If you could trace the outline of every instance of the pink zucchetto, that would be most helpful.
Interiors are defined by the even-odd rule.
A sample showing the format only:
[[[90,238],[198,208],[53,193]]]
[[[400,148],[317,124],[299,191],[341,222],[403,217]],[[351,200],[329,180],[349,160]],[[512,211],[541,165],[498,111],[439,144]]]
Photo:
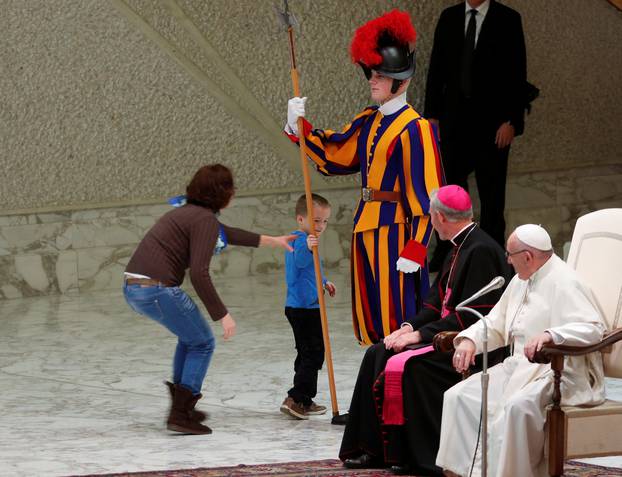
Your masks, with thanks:
[[[436,196],[441,203],[448,208],[460,211],[466,211],[472,208],[471,200],[468,192],[458,185],[446,185],[438,189]]]

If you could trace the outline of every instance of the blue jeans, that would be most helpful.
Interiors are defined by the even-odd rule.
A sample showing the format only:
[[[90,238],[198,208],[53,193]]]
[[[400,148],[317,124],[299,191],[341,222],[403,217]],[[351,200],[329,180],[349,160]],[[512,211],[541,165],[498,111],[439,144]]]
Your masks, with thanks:
[[[133,310],[157,322],[168,329],[172,333],[178,337],[178,341],[173,362],[173,383],[183,385],[192,391],[194,395],[199,394],[215,348],[215,340],[211,328],[192,299],[182,290],[178,287],[166,287],[160,286],[142,287],[138,285],[130,285],[124,284],[124,291],[125,299]]]

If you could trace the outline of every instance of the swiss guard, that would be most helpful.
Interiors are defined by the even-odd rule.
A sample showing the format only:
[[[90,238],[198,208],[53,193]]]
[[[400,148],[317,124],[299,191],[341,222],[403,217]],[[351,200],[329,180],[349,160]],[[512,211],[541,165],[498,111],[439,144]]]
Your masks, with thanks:
[[[429,215],[429,192],[442,186],[442,171],[436,129],[406,102],[406,93],[415,71],[415,46],[416,32],[407,13],[394,10],[365,24],[356,30],[350,48],[352,62],[360,66],[369,84],[371,100],[377,105],[366,108],[339,132],[313,128],[309,122],[303,120],[308,157],[316,163],[318,171],[325,175],[361,174],[361,198],[355,214],[351,251],[352,308],[355,337],[363,344],[376,343],[399,327],[406,320],[416,315],[429,288],[426,254],[432,228]],[[289,99],[286,132],[294,142],[298,142],[297,119],[305,114],[305,97]]]

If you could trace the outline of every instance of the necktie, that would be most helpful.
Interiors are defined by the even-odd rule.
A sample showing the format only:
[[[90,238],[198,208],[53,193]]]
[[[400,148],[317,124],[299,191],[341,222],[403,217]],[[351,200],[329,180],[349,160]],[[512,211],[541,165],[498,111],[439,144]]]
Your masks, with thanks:
[[[473,86],[472,69],[474,52],[475,48],[476,18],[477,10],[471,9],[469,11],[470,17],[466,33],[463,47],[461,71],[461,86],[464,97],[471,98]]]

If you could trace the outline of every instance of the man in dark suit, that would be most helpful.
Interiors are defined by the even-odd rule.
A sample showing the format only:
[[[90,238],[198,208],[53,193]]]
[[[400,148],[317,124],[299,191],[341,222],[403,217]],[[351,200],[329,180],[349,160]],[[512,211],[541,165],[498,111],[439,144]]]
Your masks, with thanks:
[[[440,130],[441,148],[447,183],[467,187],[467,177],[471,172],[475,172],[481,207],[480,226],[502,246],[505,240],[505,187],[509,150],[514,137],[522,134],[524,125],[526,70],[526,53],[520,13],[494,0],[467,0],[442,12],[436,28],[428,74],[424,116],[437,124]],[[430,267],[438,269],[447,251],[439,241]]]

